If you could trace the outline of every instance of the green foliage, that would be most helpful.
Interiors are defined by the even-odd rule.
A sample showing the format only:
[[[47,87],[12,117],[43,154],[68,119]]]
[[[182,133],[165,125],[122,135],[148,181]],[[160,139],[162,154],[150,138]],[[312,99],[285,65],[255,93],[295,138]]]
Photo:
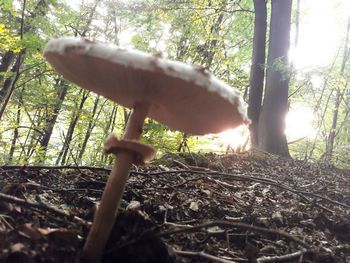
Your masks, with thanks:
[[[15,53],[19,52],[21,48],[21,46],[19,42],[19,37],[11,33],[10,29],[6,28],[4,24],[0,23],[0,49],[5,50],[10,50],[14,52]]]

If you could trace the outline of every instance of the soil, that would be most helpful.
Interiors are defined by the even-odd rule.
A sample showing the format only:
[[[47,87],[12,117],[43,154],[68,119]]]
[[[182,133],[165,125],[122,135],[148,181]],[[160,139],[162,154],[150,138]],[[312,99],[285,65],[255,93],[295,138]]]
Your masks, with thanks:
[[[116,221],[105,251],[103,262],[328,262],[350,262],[350,171],[323,164],[305,162],[283,158],[261,152],[251,152],[242,154],[219,155],[211,154],[168,154],[144,167],[133,166]],[[82,247],[110,170],[106,168],[86,167],[0,166],[0,262],[82,262]]]

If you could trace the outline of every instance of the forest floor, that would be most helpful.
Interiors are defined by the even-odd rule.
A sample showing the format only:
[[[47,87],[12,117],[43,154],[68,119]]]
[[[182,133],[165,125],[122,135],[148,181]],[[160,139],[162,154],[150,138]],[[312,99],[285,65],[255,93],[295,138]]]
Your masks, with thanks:
[[[166,155],[143,168],[133,167],[124,195],[119,214],[105,252],[104,262],[323,262],[350,262],[350,171],[320,164],[314,164],[281,158],[261,152],[227,155],[199,154]],[[41,167],[1,166],[0,171],[0,262],[80,262],[82,247],[94,212],[94,208],[102,193],[110,169],[86,167]]]

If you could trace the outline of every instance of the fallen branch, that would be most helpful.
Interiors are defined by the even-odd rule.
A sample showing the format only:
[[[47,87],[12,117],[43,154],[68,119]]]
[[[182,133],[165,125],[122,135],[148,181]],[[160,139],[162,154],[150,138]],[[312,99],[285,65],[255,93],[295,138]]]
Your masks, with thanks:
[[[297,195],[307,202],[310,203],[312,203],[313,202],[306,197],[305,197],[303,193],[297,190],[291,189],[290,187],[282,185],[277,182],[272,182],[266,181],[268,182],[263,181],[259,183],[267,184],[284,190],[289,191]],[[208,177],[209,180],[213,180],[216,183],[222,185],[226,187],[233,188],[234,190],[235,186],[231,185],[231,184],[214,179]],[[320,208],[329,213],[334,214],[335,212],[319,204],[315,203],[314,204],[314,205]],[[329,199],[327,198],[325,197],[325,199]],[[328,200],[331,201],[333,200]],[[333,201],[336,202],[338,201]]]
[[[22,207],[29,208],[35,208],[45,212],[47,211],[56,215],[56,216],[65,217],[71,219],[76,222],[85,226],[87,226],[88,222],[83,219],[76,216],[72,216],[61,210],[54,207],[49,206],[43,203],[35,202],[36,201],[27,200],[8,195],[1,193],[0,194],[0,200],[2,200],[8,202],[13,203]]]
[[[309,252],[306,250],[302,250],[292,253],[280,256],[274,256],[264,257],[266,256],[257,259],[257,261],[258,263],[275,262],[283,262],[292,260],[297,259],[303,257],[303,255],[307,252]],[[301,262],[300,260],[299,262]]]
[[[208,228],[216,226],[220,227],[224,227],[229,228],[227,227],[242,228],[248,230],[254,231],[265,234],[269,234],[275,236],[280,236],[290,240],[296,243],[305,248],[309,249],[311,247],[301,240],[294,236],[285,232],[280,231],[256,226],[250,225],[243,223],[229,222],[222,220],[217,220],[211,222],[194,226],[187,225],[182,227],[167,231],[158,233],[150,233],[135,239],[125,242],[117,244],[115,248],[121,248],[129,246],[141,241],[155,238],[164,237],[176,234],[183,233],[191,233],[199,231],[203,228]]]
[[[6,170],[16,169],[25,170],[41,170],[39,169],[56,170],[71,169],[80,170],[86,170],[97,171],[110,172],[111,170],[112,169],[102,167],[82,166],[74,166],[70,165],[58,166],[35,165],[22,165],[24,166],[18,165],[2,165],[4,166],[0,166],[1,169]]]
[[[210,172],[209,175],[229,176],[231,180],[232,179],[233,179],[241,181],[253,181],[257,182],[274,186],[294,193],[298,195],[304,197],[301,195],[307,195],[311,196],[330,202],[330,203],[345,207],[346,208],[350,209],[350,206],[346,204],[333,200],[327,197],[324,197],[318,194],[310,193],[312,192],[301,191],[294,189],[293,189],[288,186],[281,184],[281,183],[271,179],[261,178],[246,176],[237,175],[224,173]]]
[[[281,236],[291,240],[305,248],[311,248],[306,243],[294,236],[285,232],[280,231],[256,226],[250,225],[243,223],[229,222],[221,220],[217,220],[215,221],[195,226],[187,227],[180,229],[168,230],[170,231],[162,232],[157,234],[152,237],[163,237],[175,234],[182,233],[190,233],[195,232],[203,228],[207,228],[216,226],[223,227],[230,227],[241,228],[258,232],[265,234],[270,234],[274,236]]]
[[[103,191],[101,190],[86,188],[67,188],[69,189],[61,188],[54,188],[46,186],[36,183],[28,182],[30,183],[21,183],[20,185],[26,188],[26,189],[31,188],[39,189],[44,190],[48,190],[50,191],[62,193],[67,192],[85,192],[83,193],[92,192],[102,194]],[[102,187],[106,184],[104,184],[100,187]],[[97,183],[100,184],[100,182]]]
[[[174,251],[177,255],[189,257],[201,257],[207,259],[212,260],[216,262],[223,263],[235,263],[235,261],[229,260],[224,259],[219,257],[214,256],[201,251],[201,252],[184,251],[178,250],[174,250]]]

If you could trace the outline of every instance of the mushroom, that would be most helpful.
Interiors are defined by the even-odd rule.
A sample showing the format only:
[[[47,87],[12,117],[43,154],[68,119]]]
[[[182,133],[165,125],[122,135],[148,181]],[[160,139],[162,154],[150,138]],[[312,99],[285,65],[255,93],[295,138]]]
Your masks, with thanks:
[[[164,59],[159,56],[147,54],[139,51],[129,51],[110,45],[79,38],[64,37],[52,40],[45,46],[44,55],[53,67],[67,79],[86,89],[90,90],[124,106],[132,109],[132,113],[129,119],[126,131],[122,140],[111,137],[106,142],[105,151],[115,153],[117,159],[109,177],[105,188],[84,248],[85,259],[89,262],[101,262],[104,248],[115,220],[116,215],[132,163],[141,164],[154,156],[154,149],[139,142],[145,118],[149,117],[168,126],[173,129],[196,135],[221,132],[228,129],[234,128],[243,123],[248,123],[245,106],[238,91],[217,79],[214,75],[202,67]]]

